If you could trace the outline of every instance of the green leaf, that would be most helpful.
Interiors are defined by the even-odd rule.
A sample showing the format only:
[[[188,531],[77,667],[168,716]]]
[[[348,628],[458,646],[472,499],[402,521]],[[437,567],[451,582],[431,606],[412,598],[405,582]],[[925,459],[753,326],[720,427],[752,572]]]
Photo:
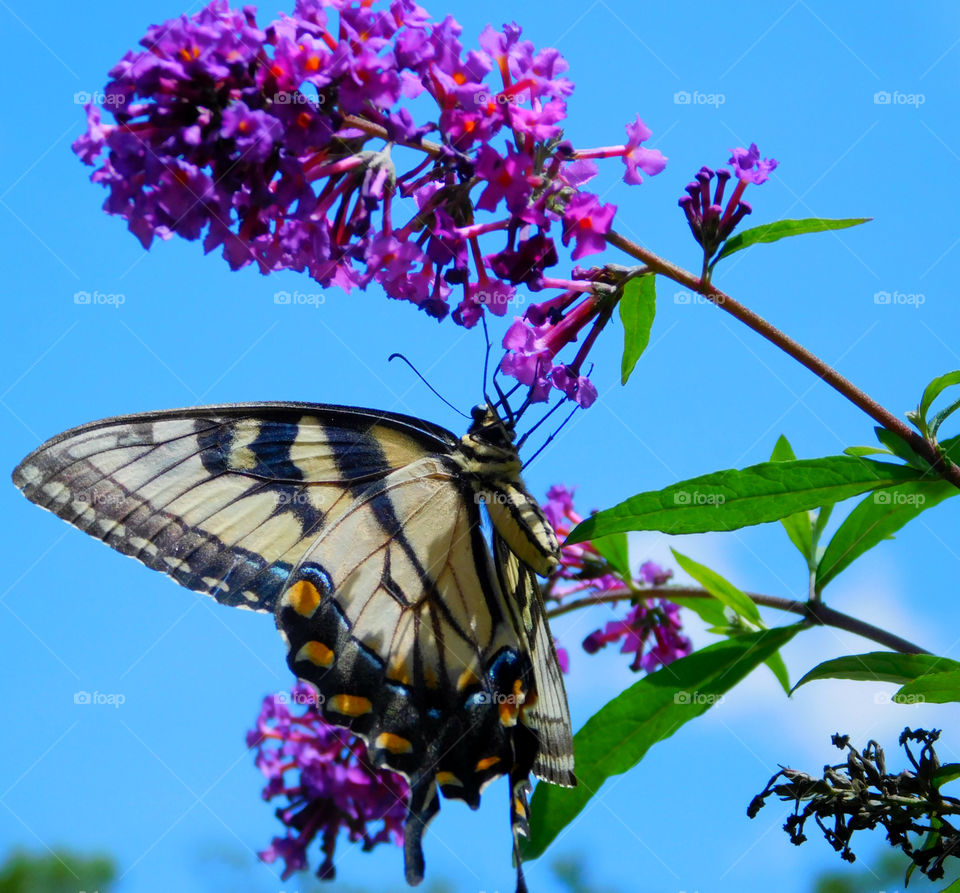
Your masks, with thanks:
[[[723,605],[712,596],[706,597],[699,597],[677,596],[668,595],[669,600],[680,606],[693,611],[708,624],[709,631],[728,636],[729,621],[725,613]]]
[[[947,885],[949,886],[938,892],[940,893],[960,893],[960,879],[958,879]]]
[[[947,498],[960,494],[960,490],[948,481],[931,479],[922,481],[913,481],[870,493],[858,504],[833,535],[818,564],[815,585],[818,592],[857,558],[893,534],[916,516]]]
[[[537,785],[531,804],[530,836],[521,845],[523,859],[529,860],[541,855],[561,830],[576,817],[608,777],[625,772],[637,764],[653,744],[670,736],[685,723],[701,714],[759,665],[786,644],[801,628],[800,623],[723,640],[678,660],[637,682],[608,703],[589,719],[574,739],[577,787],[567,788],[542,783]]]
[[[655,317],[656,303],[655,275],[649,274],[630,280],[625,286],[619,305],[620,316],[624,329],[624,346],[621,371],[621,382],[625,385],[649,342],[651,328]]]
[[[791,689],[788,671],[782,657],[778,651],[770,656],[764,663],[769,667],[787,695],[791,694]]]
[[[786,531],[791,541],[810,564],[813,559],[812,527],[808,511],[799,513],[779,520]],[[791,445],[784,435],[780,435],[771,454],[771,461],[797,461]]]
[[[895,693],[893,700],[899,703],[916,703],[920,702],[945,703],[960,701],[960,668],[951,670],[935,671],[918,677],[904,685]]]
[[[844,454],[856,457],[863,457],[873,455],[893,455],[891,451],[885,448],[865,446],[856,446],[843,449]]]
[[[960,777],[960,763],[950,763],[942,765],[939,769],[935,770],[932,776],[932,783],[938,788]]]
[[[926,654],[905,654],[885,651],[845,656],[823,662],[804,675],[794,687],[793,691],[811,681],[830,678],[898,683],[902,685],[924,675],[960,670],[960,663],[947,658]]]
[[[937,377],[928,384],[925,389],[920,402],[918,410],[921,421],[925,423],[928,412],[932,404],[941,393],[947,388],[960,383],[960,370],[955,370]]]
[[[614,533],[635,530],[657,530],[672,534],[724,531],[775,520],[839,501],[865,492],[921,478],[921,474],[913,468],[846,456],[832,456],[816,459],[763,463],[740,470],[735,469],[716,472],[671,485],[661,490],[638,494],[611,508],[588,517],[576,527],[567,539],[567,543],[577,543]]]
[[[816,218],[806,218],[797,220],[782,220],[743,231],[727,240],[724,244],[723,248],[711,264],[711,268],[724,258],[755,243],[771,243],[784,238],[803,234],[848,228],[868,222],[873,218],[832,219]]]
[[[960,398],[952,403],[943,410],[937,413],[930,421],[928,427],[929,436],[935,438],[942,423],[960,407]]]
[[[599,553],[616,572],[626,581],[632,579],[627,538],[625,532],[593,540],[593,545]]]
[[[912,466],[921,470],[928,470],[930,466],[922,457],[918,456],[911,446],[897,434],[877,425],[874,430],[881,443],[897,456]]]
[[[738,614],[746,618],[759,627],[764,627],[756,604],[743,592],[716,572],[671,548],[673,554],[679,566],[717,599]]]

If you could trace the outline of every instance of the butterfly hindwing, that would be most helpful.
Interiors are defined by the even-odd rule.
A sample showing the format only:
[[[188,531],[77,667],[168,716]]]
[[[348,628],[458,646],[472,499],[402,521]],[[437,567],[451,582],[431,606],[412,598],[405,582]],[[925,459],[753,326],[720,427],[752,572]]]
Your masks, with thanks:
[[[575,786],[572,733],[566,693],[553,639],[548,626],[539,582],[531,568],[519,560],[500,534],[495,532],[493,539],[498,576],[515,618],[514,622],[532,664],[537,699],[523,710],[522,719],[537,735],[538,751],[532,770],[541,779],[563,786]]]
[[[484,785],[517,764],[517,711],[533,685],[533,669],[512,624],[489,558],[476,502],[458,479],[457,467],[444,457],[430,456],[397,470],[364,491],[322,531],[294,573],[278,609],[278,625],[288,639],[291,669],[319,690],[325,717],[336,724],[346,725],[366,739],[374,762],[407,775],[411,786],[410,818],[406,834],[407,878],[415,883],[422,876],[421,834],[437,808],[436,788],[476,808]],[[520,731],[530,755],[522,772],[529,772],[535,740],[525,728]]]

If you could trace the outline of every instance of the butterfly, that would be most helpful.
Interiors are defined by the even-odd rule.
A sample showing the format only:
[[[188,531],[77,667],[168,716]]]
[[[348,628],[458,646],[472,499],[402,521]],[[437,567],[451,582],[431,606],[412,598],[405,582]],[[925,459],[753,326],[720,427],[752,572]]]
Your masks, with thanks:
[[[53,438],[23,459],[12,480],[31,501],[181,584],[235,607],[273,613],[295,675],[315,688],[325,720],[363,737],[373,764],[405,775],[411,789],[403,841],[406,879],[416,885],[424,875],[421,835],[439,808],[438,792],[477,808],[483,787],[503,774],[508,777],[518,892],[525,889],[519,855],[519,836],[528,834],[529,773],[563,787],[575,785],[571,728],[566,696],[537,577],[549,575],[559,561],[559,545],[550,523],[523,484],[513,425],[491,403],[474,409],[468,432],[460,438],[433,423],[391,412],[320,404],[279,402],[222,405],[117,417],[77,427]]]

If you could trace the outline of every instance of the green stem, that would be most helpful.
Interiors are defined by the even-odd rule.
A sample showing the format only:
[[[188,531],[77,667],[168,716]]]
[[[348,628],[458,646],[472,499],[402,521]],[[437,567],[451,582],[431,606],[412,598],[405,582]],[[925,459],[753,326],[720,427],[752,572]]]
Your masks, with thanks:
[[[903,439],[920,455],[924,457],[939,476],[960,488],[960,468],[945,461],[936,446],[928,441],[822,360],[767,321],[716,287],[611,230],[607,235],[607,242],[644,263],[652,270],[704,296],[719,308],[729,313],[798,361],[883,426]]]

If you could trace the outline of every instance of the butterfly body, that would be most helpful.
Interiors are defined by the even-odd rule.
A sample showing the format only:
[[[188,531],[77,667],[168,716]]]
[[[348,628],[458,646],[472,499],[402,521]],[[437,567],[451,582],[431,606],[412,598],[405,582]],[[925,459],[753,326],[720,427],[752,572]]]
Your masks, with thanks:
[[[206,407],[108,419],[66,432],[43,445],[17,466],[13,481],[36,503],[184,585],[237,607],[273,612],[295,674],[316,688],[325,719],[364,737],[372,762],[407,776],[411,791],[405,834],[406,879],[415,884],[424,875],[420,836],[439,806],[437,791],[477,807],[482,789],[501,774],[510,776],[513,837],[525,832],[529,771],[557,784],[574,784],[572,748],[566,698],[535,575],[550,573],[560,553],[554,532],[522,481],[512,430],[490,406],[476,409],[470,430],[460,440],[443,428],[400,414],[317,404],[271,403]],[[482,507],[492,523],[492,553],[484,533]]]

